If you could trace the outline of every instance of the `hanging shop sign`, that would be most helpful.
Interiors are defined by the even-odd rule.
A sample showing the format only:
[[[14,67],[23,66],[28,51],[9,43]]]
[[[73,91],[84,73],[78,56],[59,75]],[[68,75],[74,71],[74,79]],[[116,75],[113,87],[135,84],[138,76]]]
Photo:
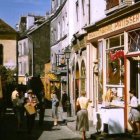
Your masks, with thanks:
[[[136,24],[140,22],[140,13],[135,14],[133,15],[118,21],[118,22],[113,23],[109,25],[103,27],[96,31],[92,32],[88,34],[87,40],[92,40],[90,39],[96,38],[109,33],[113,32],[126,27]]]

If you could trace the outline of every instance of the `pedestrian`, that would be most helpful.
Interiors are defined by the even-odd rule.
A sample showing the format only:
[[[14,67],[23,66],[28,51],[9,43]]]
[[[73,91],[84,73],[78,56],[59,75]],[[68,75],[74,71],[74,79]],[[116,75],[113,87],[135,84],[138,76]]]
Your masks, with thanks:
[[[18,93],[16,97],[16,103],[15,107],[16,115],[18,126],[18,128],[21,128],[22,122],[23,124],[24,116],[24,97],[22,91]]]
[[[66,124],[67,122],[66,123],[67,113],[67,103],[68,97],[65,90],[64,92],[63,90],[62,95],[62,100],[61,101],[63,113],[62,112],[63,116],[62,114],[63,118],[63,123]]]
[[[41,126],[42,125],[44,121],[45,109],[45,96],[44,89],[42,89],[38,96],[39,104],[38,103],[39,113],[39,125]]]
[[[77,108],[80,108],[78,112],[77,113],[76,126],[76,130],[81,131],[82,133],[82,140],[85,140],[86,138],[86,131],[89,131],[89,126],[88,113],[87,109],[89,101],[90,100],[86,97],[86,93],[87,92],[83,91],[82,90],[81,95],[79,98],[77,98],[76,104]]]
[[[52,116],[54,120],[54,126],[58,125],[58,111],[59,101],[55,92],[54,91],[51,95],[52,107]]]
[[[135,92],[136,91],[132,90],[130,92],[129,90],[130,96],[130,106],[129,104],[130,108],[130,109],[128,121],[132,129],[132,133],[135,134],[140,134],[140,111],[138,109],[138,100],[136,96],[135,97]]]
[[[17,100],[17,96],[19,96],[19,92],[17,87],[15,87],[15,88],[11,95],[11,98],[13,109],[14,114],[16,115],[16,106]]]
[[[26,114],[27,124],[27,130],[30,135],[34,126],[35,121],[36,113],[37,108],[38,100],[36,96],[31,89],[29,90],[28,91],[28,95],[26,99],[25,100],[25,105],[24,106],[26,110]]]

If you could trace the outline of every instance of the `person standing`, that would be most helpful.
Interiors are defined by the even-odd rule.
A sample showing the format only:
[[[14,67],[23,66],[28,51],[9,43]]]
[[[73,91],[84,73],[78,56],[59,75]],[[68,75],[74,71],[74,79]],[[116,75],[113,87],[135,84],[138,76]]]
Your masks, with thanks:
[[[59,101],[55,92],[53,92],[51,97],[52,105],[52,116],[54,120],[54,126],[58,125],[58,111]]]
[[[34,126],[36,113],[36,109],[38,102],[38,100],[36,96],[31,89],[29,90],[28,91],[28,95],[26,99],[25,97],[25,105],[24,105],[26,112],[27,126],[27,130],[30,135]]]
[[[87,92],[83,91],[82,90],[81,95],[78,99],[77,97],[76,105],[78,109],[80,107],[79,111],[77,113],[76,126],[76,130],[81,131],[82,133],[82,139],[85,140],[86,138],[86,131],[89,131],[89,126],[88,113],[87,109],[89,102],[89,100],[86,96],[85,98],[86,93]]]
[[[63,123],[66,123],[67,109],[67,97],[68,99],[66,92],[64,90],[62,93],[62,101],[61,99],[63,114],[62,112],[63,116],[62,114],[63,118]]]
[[[16,110],[17,98],[19,95],[19,93],[17,87],[15,87],[15,88],[11,95],[11,99],[14,113],[16,116]]]
[[[138,109],[138,100],[136,96],[135,97],[135,92],[136,91],[133,90],[129,91],[130,95],[130,103],[129,107],[130,105],[130,110],[128,119],[128,123],[129,123],[132,129],[132,133],[136,134],[140,134],[140,125],[139,127],[140,123],[139,125],[140,121],[140,113]]]
[[[17,120],[18,126],[18,128],[21,128],[21,124],[23,123],[24,117],[24,97],[22,91],[18,93],[16,97],[16,103],[15,107]]]
[[[39,110],[39,125],[41,126],[43,124],[45,112],[45,96],[44,89],[42,89],[42,90],[39,94],[38,98],[39,102],[38,106]]]

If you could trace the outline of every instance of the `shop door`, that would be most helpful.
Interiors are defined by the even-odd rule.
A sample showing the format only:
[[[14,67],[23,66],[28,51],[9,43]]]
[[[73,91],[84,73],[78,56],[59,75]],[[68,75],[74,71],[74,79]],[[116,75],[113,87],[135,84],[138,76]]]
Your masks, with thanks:
[[[132,59],[130,61],[130,90],[133,89],[135,90],[136,94],[136,96],[140,98],[140,61]]]

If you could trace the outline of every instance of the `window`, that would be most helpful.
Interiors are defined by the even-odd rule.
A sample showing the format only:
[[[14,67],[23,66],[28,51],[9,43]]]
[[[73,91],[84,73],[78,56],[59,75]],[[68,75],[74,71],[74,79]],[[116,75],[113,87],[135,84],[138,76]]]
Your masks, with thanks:
[[[18,49],[19,56],[23,55],[22,54],[21,51],[22,53],[21,49],[22,51],[22,44],[19,44]]]
[[[77,0],[76,5],[76,11],[77,23],[79,19],[79,5]]]
[[[83,15],[85,15],[85,6],[84,8],[85,4],[85,0],[82,0],[82,5]]]
[[[128,43],[128,51],[131,52],[140,51],[140,30],[136,30],[128,33],[129,38]]]
[[[60,21],[58,24],[58,34],[57,32],[58,36],[58,41],[60,38]]]
[[[114,7],[119,5],[119,0],[106,0],[106,10],[108,10]]]
[[[116,105],[119,102],[120,106],[122,104],[123,106],[123,102],[122,102],[124,95],[123,96],[124,92],[124,36],[123,34],[121,35],[115,36],[107,39],[106,42],[106,92],[105,101],[110,102],[111,102]],[[118,102],[116,102],[117,100]]]
[[[20,61],[18,65],[19,69],[19,75],[22,75],[22,63]]]
[[[62,38],[65,34],[65,18],[63,16],[62,21]]]
[[[107,73],[106,78],[106,83],[108,84],[115,85],[113,84],[118,85],[123,84],[124,78],[123,76],[124,72],[124,36],[122,35],[118,35],[120,36],[116,36],[108,39],[106,41],[107,46],[106,47],[106,69]]]

